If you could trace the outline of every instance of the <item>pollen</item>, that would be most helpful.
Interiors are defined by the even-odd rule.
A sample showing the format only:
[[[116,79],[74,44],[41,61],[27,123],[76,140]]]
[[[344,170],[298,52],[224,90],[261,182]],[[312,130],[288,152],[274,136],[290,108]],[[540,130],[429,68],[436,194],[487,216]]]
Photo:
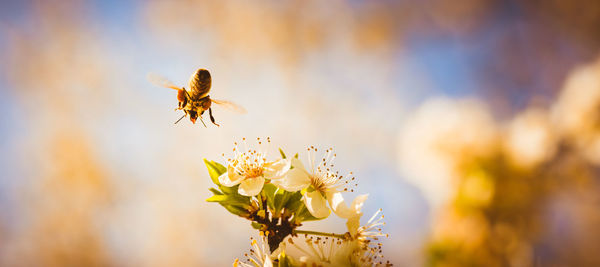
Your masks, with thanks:
[[[328,148],[325,152],[325,156],[316,162],[315,155],[318,150],[314,146],[310,146],[308,149],[309,175],[312,188],[319,192],[324,193],[330,190],[349,191],[353,192],[355,190],[348,186],[357,186],[358,183],[350,184],[349,181],[356,182],[352,172],[347,175],[339,175],[339,172],[333,172],[332,169],[334,167],[333,162],[337,154],[333,153],[333,148]]]
[[[243,146],[241,150],[236,141],[234,144],[234,149],[233,147],[234,156],[231,158],[227,158],[228,165],[232,167],[236,173],[243,176],[247,179],[259,177],[263,175],[264,170],[264,166],[267,161],[266,158],[266,153],[261,151],[248,149],[245,138],[241,138]],[[259,146],[263,143],[260,138],[257,138],[257,142]],[[270,138],[266,139],[270,142]]]

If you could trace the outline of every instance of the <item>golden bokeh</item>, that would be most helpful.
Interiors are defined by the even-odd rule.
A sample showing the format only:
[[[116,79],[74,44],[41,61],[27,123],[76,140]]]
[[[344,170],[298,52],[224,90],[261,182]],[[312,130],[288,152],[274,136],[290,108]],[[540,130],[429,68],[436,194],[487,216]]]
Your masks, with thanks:
[[[3,114],[0,137],[0,266],[225,266],[247,249],[249,235],[256,235],[247,222],[205,202],[211,182],[201,159],[219,160],[240,137],[271,136],[274,156],[280,146],[286,151],[304,151],[309,146],[335,147],[341,172],[353,171],[359,181],[357,192],[370,193],[364,214],[383,208],[387,220],[384,253],[395,265],[409,266],[600,266],[599,210],[600,126],[600,2],[592,0],[562,1],[441,0],[423,1],[239,1],[235,0],[135,1],[6,1],[0,11],[0,110]],[[170,78],[180,87],[197,68],[209,68],[213,77],[212,97],[234,101],[248,109],[248,115],[235,115],[215,107],[215,118],[221,127],[205,127],[185,120],[175,125],[176,91],[155,87],[145,77],[152,71]]]

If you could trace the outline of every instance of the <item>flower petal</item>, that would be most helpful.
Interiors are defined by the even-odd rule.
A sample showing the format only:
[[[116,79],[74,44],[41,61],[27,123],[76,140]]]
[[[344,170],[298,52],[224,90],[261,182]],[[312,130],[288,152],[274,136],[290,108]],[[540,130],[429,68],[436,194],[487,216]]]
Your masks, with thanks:
[[[225,186],[230,187],[234,186],[238,184],[242,181],[244,177],[243,176],[238,174],[231,166],[228,166],[228,171],[220,176],[219,177],[218,179],[220,184]]]
[[[361,210],[364,204],[364,203],[368,197],[368,194],[364,194],[356,197],[353,201],[350,208],[358,215],[359,214],[363,215],[362,214]]]
[[[357,233],[360,226],[360,220],[361,216],[354,216],[350,218],[347,221],[346,225],[349,232],[352,236],[355,236]]]
[[[337,216],[344,218],[349,219],[353,217],[362,215],[361,211],[362,207],[368,196],[369,195],[360,195],[355,198],[350,206],[351,207],[346,206],[342,193],[338,191],[331,191],[327,193],[327,198],[332,209]]]
[[[308,192],[304,195],[304,202],[307,208],[312,215],[317,218],[322,218],[326,217],[330,214],[330,210],[327,206],[327,202],[320,192],[316,191]]]
[[[306,169],[302,163],[298,158],[294,157],[291,160],[291,166],[294,168],[302,169],[302,170],[306,171]]]
[[[261,191],[263,187],[265,180],[262,176],[258,176],[260,177],[248,178],[243,180],[240,185],[238,189],[238,193],[241,195],[248,196],[254,196],[258,195]]]
[[[281,159],[276,161],[270,162],[264,164],[263,176],[267,179],[277,179],[283,177],[290,168],[291,166],[291,161],[288,159]]]
[[[287,191],[294,192],[305,188],[310,185],[310,179],[308,175],[305,170],[299,168],[295,168],[288,171],[286,175],[280,179],[270,180],[273,184]]]
[[[352,217],[352,211],[346,206],[342,193],[338,191],[331,191],[327,192],[327,198],[330,206],[336,215],[342,218],[348,218]]]

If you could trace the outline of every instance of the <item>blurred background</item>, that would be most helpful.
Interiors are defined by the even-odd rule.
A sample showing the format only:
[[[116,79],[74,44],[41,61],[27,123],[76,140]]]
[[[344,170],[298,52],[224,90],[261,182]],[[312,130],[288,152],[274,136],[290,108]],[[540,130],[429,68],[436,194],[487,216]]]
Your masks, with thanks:
[[[202,158],[220,160],[240,138],[271,137],[274,157],[279,146],[289,153],[303,152],[307,146],[332,147],[337,151],[336,168],[343,173],[353,170],[360,182],[355,192],[371,194],[363,210],[367,217],[381,207],[386,217],[384,255],[398,266],[600,266],[600,65],[600,2],[592,0],[564,1],[477,1],[473,0],[333,1],[218,0],[196,1],[5,1],[0,1],[0,261],[1,266],[227,266],[249,249],[249,236],[256,235],[246,220],[235,218],[216,204],[205,202],[211,185]],[[249,110],[247,115],[237,115],[215,107],[214,114],[221,127],[193,125],[187,119],[174,126],[181,113],[175,112],[177,92],[152,85],[145,77],[150,72],[161,74],[183,87],[197,67],[211,70],[213,81],[211,97],[235,101]],[[339,228],[344,222],[334,219],[325,224],[305,223],[305,229]]]

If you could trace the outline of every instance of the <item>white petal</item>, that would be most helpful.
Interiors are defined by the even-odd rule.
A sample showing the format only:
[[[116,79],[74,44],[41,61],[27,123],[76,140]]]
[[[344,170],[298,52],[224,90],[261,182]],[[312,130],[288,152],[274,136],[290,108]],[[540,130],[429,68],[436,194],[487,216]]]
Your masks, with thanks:
[[[288,159],[281,159],[273,162],[269,162],[264,165],[263,176],[268,179],[277,179],[283,177],[290,168],[291,166],[291,161]]]
[[[352,213],[350,209],[346,206],[342,193],[337,191],[331,191],[327,193],[327,198],[329,202],[329,204],[331,208],[334,212],[337,215],[342,218],[348,218],[352,217]]]
[[[364,204],[364,203],[368,197],[368,194],[364,194],[356,197],[353,201],[350,208],[352,209],[354,213],[358,214],[362,214],[361,210]]]
[[[301,169],[305,171],[306,171],[306,169],[300,160],[294,157],[291,160],[291,166],[295,168]]]
[[[307,208],[312,215],[317,218],[322,218],[326,217],[330,214],[330,210],[327,206],[327,202],[323,196],[317,191],[313,191],[311,192],[307,192],[304,196],[304,202]]]
[[[344,241],[340,244],[336,244],[333,254],[330,258],[331,265],[328,266],[364,266],[364,265],[369,266],[368,264],[357,262],[353,262],[353,260],[359,260],[351,255],[362,249],[358,246],[358,242]]]
[[[349,208],[345,203],[342,193],[338,191],[331,191],[327,193],[327,198],[332,209],[339,217],[348,219],[357,216],[361,215],[361,209],[368,196],[369,195],[360,195],[355,198]]]
[[[349,218],[346,224],[348,229],[348,230],[352,236],[355,236],[357,233],[358,229],[360,226],[360,220],[361,216],[354,216],[350,218]]]
[[[241,183],[238,189],[238,193],[241,195],[248,196],[254,196],[258,195],[261,191],[263,187],[265,179],[261,176],[257,177],[244,179]]]
[[[310,185],[310,179],[308,175],[305,170],[299,168],[295,168],[288,171],[286,175],[282,179],[270,180],[273,184],[287,191],[294,192],[306,188]]]
[[[243,176],[238,174],[232,167],[228,167],[228,171],[220,176],[219,177],[218,179],[220,184],[225,186],[230,187],[234,186],[238,184],[242,181],[244,177]]]

